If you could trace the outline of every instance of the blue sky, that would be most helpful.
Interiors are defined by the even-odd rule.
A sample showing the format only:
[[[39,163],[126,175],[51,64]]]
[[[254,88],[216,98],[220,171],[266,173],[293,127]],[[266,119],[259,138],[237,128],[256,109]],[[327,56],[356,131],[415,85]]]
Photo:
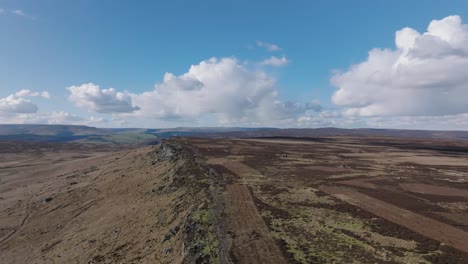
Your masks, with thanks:
[[[403,49],[395,48],[395,32],[407,27],[424,34],[432,20],[447,22],[444,18],[455,15],[461,19],[459,27],[466,32],[464,19],[468,19],[468,2],[464,1],[180,1],[115,1],[1,0],[0,8],[0,101],[0,123],[78,123],[100,126],[133,126],[150,127],[173,126],[251,126],[314,127],[321,126],[468,129],[467,110],[457,98],[468,93],[466,79],[450,76],[458,83],[441,83],[440,79],[423,87],[413,87],[416,77],[431,73],[434,68],[413,73],[410,67],[394,79],[407,78],[399,84],[369,84],[367,80],[373,73],[351,70],[353,65],[365,65],[373,48],[388,49],[401,55]],[[404,95],[388,92],[400,89],[413,89],[411,93],[404,93],[405,97],[414,97],[411,102],[395,107],[395,101],[372,97],[377,93],[387,94],[391,98]],[[438,72],[467,65],[452,58],[440,58],[445,65]],[[415,58],[427,41],[421,37],[414,46],[408,58]],[[450,45],[449,51],[462,50],[468,42],[445,39]],[[427,59],[438,52],[437,44],[432,44],[424,59],[428,66],[435,62]],[[437,84],[445,89],[453,88],[443,100],[432,87]],[[382,66],[382,75],[395,76],[390,67]],[[220,69],[226,69],[214,81],[213,76]],[[176,78],[163,79],[168,71]],[[15,94],[26,88],[30,93]],[[444,32],[451,32],[449,28],[440,26]],[[191,65],[199,66],[189,73]],[[47,91],[50,96],[36,94]],[[413,68],[418,63],[409,61]],[[257,86],[261,81],[269,84]]]

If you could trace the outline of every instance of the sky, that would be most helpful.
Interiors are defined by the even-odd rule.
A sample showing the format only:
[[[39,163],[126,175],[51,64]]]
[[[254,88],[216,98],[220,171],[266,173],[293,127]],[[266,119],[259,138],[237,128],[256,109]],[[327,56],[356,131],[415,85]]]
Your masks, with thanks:
[[[78,1],[43,0],[0,0],[0,123],[71,124],[104,127],[134,127],[155,128],[188,126],[291,127],[393,128],[414,129],[468,130],[468,21],[468,2],[463,0],[363,1],[328,0],[266,1],[261,0],[137,1],[84,0]]]

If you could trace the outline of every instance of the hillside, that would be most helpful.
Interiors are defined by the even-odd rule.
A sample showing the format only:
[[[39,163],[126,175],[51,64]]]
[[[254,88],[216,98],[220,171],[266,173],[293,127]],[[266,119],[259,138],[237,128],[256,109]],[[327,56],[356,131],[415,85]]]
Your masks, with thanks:
[[[260,129],[267,131],[273,128],[251,128],[229,127],[193,127],[195,128],[185,127],[156,129],[134,128],[100,128],[85,126],[63,125],[35,125],[23,124],[21,125],[0,125],[0,140],[26,141],[41,142],[83,142],[102,143],[125,144],[138,144],[151,143],[163,139],[173,137],[178,137],[195,136],[214,133],[254,131]]]
[[[226,258],[227,247],[226,240],[218,229],[222,208],[214,206],[216,200],[220,201],[216,180],[199,157],[189,149],[183,149],[175,142],[165,144],[161,147],[151,146],[118,150],[107,144],[16,143],[2,142],[0,150],[0,174],[5,176],[0,183],[0,210],[5,213],[0,215],[0,263],[220,263],[220,259]]]

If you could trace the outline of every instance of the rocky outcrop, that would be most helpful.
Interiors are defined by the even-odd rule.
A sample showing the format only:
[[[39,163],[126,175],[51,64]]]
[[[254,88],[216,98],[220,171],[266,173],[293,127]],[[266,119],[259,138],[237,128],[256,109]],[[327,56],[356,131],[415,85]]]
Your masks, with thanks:
[[[169,160],[173,165],[174,170],[166,179],[166,186],[160,189],[170,191],[183,190],[184,195],[174,206],[173,210],[181,212],[186,211],[188,212],[181,226],[181,232],[183,263],[228,263],[226,254],[227,250],[227,237],[225,233],[223,221],[221,217],[223,208],[220,192],[221,188],[219,175],[215,175],[207,166],[203,157],[190,147],[184,145],[182,141],[171,139],[163,141],[155,156],[155,160]],[[170,231],[163,239],[168,241],[176,233]]]

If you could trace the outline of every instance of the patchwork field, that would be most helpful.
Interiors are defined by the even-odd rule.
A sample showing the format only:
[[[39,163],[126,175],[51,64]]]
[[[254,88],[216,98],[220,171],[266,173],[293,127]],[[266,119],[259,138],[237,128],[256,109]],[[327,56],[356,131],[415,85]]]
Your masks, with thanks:
[[[239,263],[466,263],[468,253],[468,143],[461,141],[447,141],[358,137],[321,138],[211,139],[179,139],[183,144],[196,149],[201,155],[206,157],[206,162],[226,180],[224,199],[228,233],[232,237],[231,258]]]
[[[402,139],[369,137],[325,137],[320,138],[207,139],[197,138],[180,138],[163,141],[162,145],[131,148],[106,144],[0,142],[0,263],[273,263],[465,263],[468,258],[468,142],[463,141]]]

